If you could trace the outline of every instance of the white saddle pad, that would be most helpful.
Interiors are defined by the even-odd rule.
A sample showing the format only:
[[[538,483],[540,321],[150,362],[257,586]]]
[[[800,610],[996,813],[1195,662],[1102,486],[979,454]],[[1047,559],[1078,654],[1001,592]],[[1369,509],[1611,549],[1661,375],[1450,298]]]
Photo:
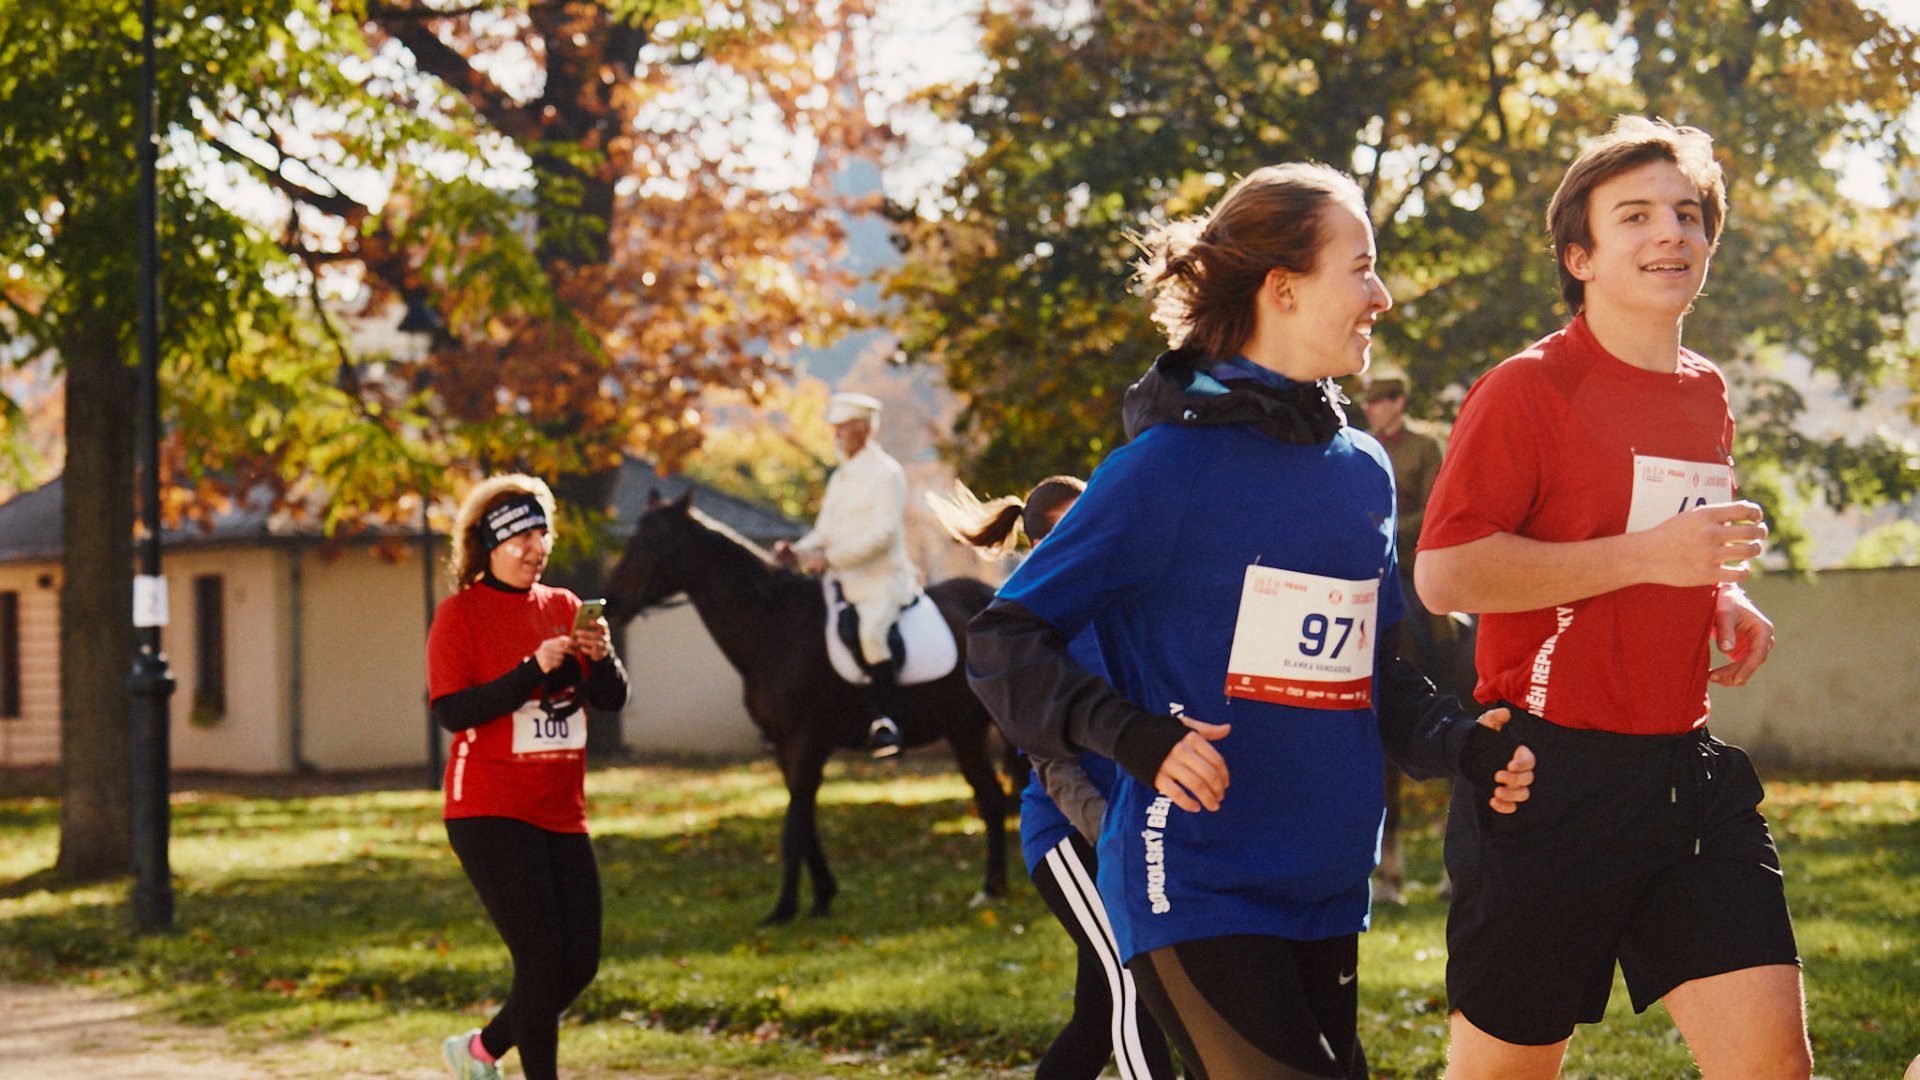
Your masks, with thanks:
[[[901,685],[913,685],[941,678],[954,670],[958,657],[957,645],[946,622],[931,598],[922,592],[899,616],[896,624],[904,645],[904,658],[900,679]],[[838,596],[830,578],[823,576],[822,583],[827,609],[825,632],[827,649],[834,668],[845,681],[860,686],[871,681],[837,632],[839,613],[850,605]]]

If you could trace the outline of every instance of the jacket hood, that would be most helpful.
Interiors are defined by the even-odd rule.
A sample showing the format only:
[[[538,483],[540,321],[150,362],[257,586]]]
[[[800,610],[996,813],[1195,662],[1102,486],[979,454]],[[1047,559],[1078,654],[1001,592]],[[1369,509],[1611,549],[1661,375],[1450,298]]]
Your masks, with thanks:
[[[1219,381],[1202,371],[1207,359],[1183,349],[1165,351],[1124,395],[1123,415],[1126,437],[1130,441],[1155,424],[1170,423],[1186,426],[1248,424],[1277,441],[1302,445],[1328,442],[1346,424],[1344,395],[1331,378],[1279,389],[1248,380]]]

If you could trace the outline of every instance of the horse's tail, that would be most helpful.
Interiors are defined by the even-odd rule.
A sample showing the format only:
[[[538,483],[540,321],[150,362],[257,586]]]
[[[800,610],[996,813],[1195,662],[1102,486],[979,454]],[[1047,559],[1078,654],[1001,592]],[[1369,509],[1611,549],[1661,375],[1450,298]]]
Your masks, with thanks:
[[[985,609],[995,596],[995,588],[985,582],[969,577],[951,577],[927,587],[926,591],[936,602],[941,609],[959,617],[960,629],[964,630],[964,624]]]
[[[962,576],[945,579],[928,587],[926,591],[946,615],[954,629],[963,666],[966,652],[965,636],[967,623],[987,607],[997,593],[994,587],[977,579]],[[989,738],[998,741],[1001,747],[999,758],[1003,774],[1012,782],[1016,793],[1025,783],[1029,766],[1023,753],[1000,733],[997,725],[989,722]]]

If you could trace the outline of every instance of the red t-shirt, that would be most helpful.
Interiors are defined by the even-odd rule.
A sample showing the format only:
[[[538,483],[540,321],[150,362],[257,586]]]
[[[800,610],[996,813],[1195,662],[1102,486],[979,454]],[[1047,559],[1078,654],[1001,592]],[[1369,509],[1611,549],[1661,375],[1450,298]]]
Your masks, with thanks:
[[[1731,501],[1733,428],[1724,376],[1710,361],[1683,348],[1676,373],[1656,373],[1635,367],[1605,352],[1579,317],[1565,328],[1497,366],[1476,383],[1465,400],[1429,504],[1419,546],[1424,551],[1455,546],[1499,532],[1560,543],[1636,532],[1693,505]],[[1716,588],[1640,584],[1553,608],[1483,615],[1478,630],[1476,697],[1510,702],[1562,726],[1637,734],[1679,733],[1705,723],[1709,707],[1706,688]]]
[[[549,698],[539,690],[515,711],[454,735],[445,774],[445,819],[493,816],[515,818],[554,832],[586,833],[584,790],[586,716],[580,697],[584,687],[578,686]],[[568,634],[581,600],[569,591],[536,583],[527,593],[513,593],[483,585],[468,586],[440,603],[428,635],[429,697],[435,699],[501,677],[531,655],[542,639]],[[584,663],[570,653],[565,663]]]

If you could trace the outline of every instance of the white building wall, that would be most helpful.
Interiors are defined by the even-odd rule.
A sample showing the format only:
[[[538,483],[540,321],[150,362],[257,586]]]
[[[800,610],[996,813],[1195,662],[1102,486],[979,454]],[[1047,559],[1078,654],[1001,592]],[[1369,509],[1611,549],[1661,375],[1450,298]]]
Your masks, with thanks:
[[[55,562],[0,565],[0,591],[13,591],[19,595],[21,690],[21,716],[0,720],[0,767],[30,767],[56,764],[60,756],[59,727],[60,722],[59,595],[60,568]]]
[[[170,702],[171,761],[175,769],[251,773],[277,773],[289,770],[292,761],[285,726],[288,669],[282,644],[290,624],[282,580],[283,555],[273,548],[233,548],[172,549],[163,554],[162,567],[168,590],[169,622],[162,632],[162,646],[177,686]],[[200,575],[219,575],[224,581],[226,711],[224,717],[194,717],[199,667],[194,581]]]
[[[1768,765],[1910,773],[1920,769],[1920,649],[1913,630],[1920,607],[1920,568],[1825,571],[1809,581],[1772,573],[1753,582],[1748,591],[1776,623],[1779,643],[1769,663],[1744,688],[1714,690],[1713,730]],[[290,770],[290,556],[284,548],[173,551],[166,560],[173,620],[164,639],[178,688],[171,704],[174,767],[268,774]],[[303,557],[306,760],[325,771],[424,763],[424,601],[417,553],[402,551],[392,563],[365,549],[349,549],[331,561],[310,550]],[[621,647],[634,689],[621,721],[625,743],[634,750],[736,756],[763,753],[762,739],[744,711],[741,683],[689,606],[634,620]],[[20,593],[22,717],[0,722],[0,767],[45,766],[59,760],[58,564],[47,562],[0,565],[0,589]],[[194,689],[192,576],[216,571],[227,577],[228,716],[215,726],[197,727],[188,720]]]
[[[300,643],[303,701],[301,716],[302,755],[304,763],[323,772],[424,764],[427,758],[426,641],[428,618],[420,550],[416,541],[387,547],[307,548],[301,555],[301,588],[304,634]],[[443,564],[447,548],[444,540],[435,544],[435,557]],[[443,591],[444,573],[435,572],[435,597]]]
[[[636,751],[732,756],[762,753],[763,740],[745,710],[742,680],[722,655],[691,605],[657,611],[630,623],[620,648],[632,691],[622,718],[622,735],[627,748]]]
[[[1744,688],[1712,688],[1712,728],[1719,737],[1749,750],[1757,760],[1778,765],[1910,773],[1920,769],[1920,587],[1920,566],[1871,570],[1827,570],[1807,580],[1769,573],[1750,582],[1747,592],[1775,624],[1777,645],[1767,662]]]

